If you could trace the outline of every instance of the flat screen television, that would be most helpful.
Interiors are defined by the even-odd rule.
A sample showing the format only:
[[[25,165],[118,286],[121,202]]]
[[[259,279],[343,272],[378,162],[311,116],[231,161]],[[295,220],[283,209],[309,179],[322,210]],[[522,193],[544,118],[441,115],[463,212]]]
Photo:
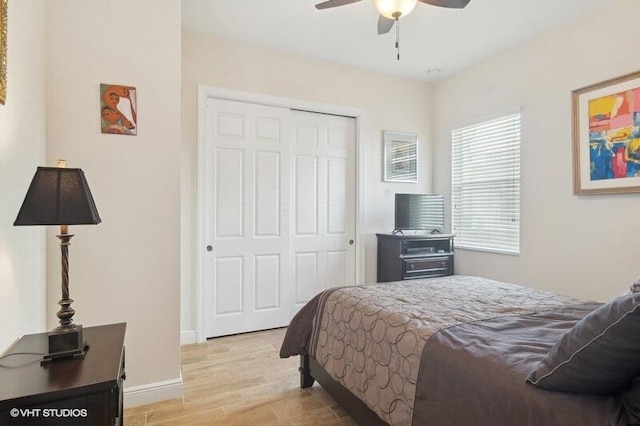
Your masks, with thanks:
[[[395,232],[406,230],[422,230],[434,232],[442,232],[444,229],[444,196],[432,194],[395,194]]]

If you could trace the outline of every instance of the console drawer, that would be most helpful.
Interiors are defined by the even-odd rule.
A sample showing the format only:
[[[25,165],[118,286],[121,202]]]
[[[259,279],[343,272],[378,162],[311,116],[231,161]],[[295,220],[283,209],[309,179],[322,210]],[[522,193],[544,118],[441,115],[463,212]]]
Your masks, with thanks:
[[[434,257],[410,259],[403,259],[403,272],[406,279],[428,276],[445,275],[449,275],[449,265],[450,261],[449,257],[446,256],[442,257]]]

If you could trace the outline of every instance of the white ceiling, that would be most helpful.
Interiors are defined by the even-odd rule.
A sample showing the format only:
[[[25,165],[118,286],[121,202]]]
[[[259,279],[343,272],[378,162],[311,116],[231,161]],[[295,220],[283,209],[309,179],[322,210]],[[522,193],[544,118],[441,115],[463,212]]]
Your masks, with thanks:
[[[323,0],[183,0],[183,25],[185,29],[310,57],[400,76],[424,80],[439,79],[522,44],[550,31],[589,15],[616,2],[618,0],[472,0],[466,8],[459,10],[440,8],[418,3],[413,12],[400,20],[401,59],[397,62],[395,47],[395,28],[387,35],[377,36],[377,12],[373,0],[368,0],[327,10],[316,10],[314,5]],[[432,68],[442,71],[428,73]]]

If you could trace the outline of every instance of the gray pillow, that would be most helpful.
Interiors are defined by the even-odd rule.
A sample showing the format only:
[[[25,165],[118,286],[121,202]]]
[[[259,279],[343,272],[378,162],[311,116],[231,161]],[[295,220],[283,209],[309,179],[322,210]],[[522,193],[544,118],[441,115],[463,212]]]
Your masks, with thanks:
[[[637,377],[633,380],[631,388],[624,390],[621,394],[621,401],[624,408],[625,425],[640,425],[640,377]]]
[[[540,363],[539,367],[528,376],[527,381],[532,384],[545,389],[579,393],[600,394],[615,394],[629,387],[631,381],[640,374],[640,293],[630,293],[601,306],[586,316],[557,341]]]

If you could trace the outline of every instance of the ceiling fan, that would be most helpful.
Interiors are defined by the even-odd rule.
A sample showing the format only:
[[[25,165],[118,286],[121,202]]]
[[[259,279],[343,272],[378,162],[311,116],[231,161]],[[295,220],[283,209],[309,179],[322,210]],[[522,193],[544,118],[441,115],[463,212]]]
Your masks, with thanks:
[[[418,1],[427,4],[440,7],[460,9],[466,7],[470,0],[374,0],[376,6],[380,14],[378,22],[378,34],[385,34],[389,32],[397,21],[411,12],[414,8]],[[362,0],[327,0],[314,6],[318,9],[325,9],[342,6],[361,1]],[[398,60],[399,58],[399,31],[396,38],[396,48],[398,48]],[[398,25],[397,31],[400,30]]]

